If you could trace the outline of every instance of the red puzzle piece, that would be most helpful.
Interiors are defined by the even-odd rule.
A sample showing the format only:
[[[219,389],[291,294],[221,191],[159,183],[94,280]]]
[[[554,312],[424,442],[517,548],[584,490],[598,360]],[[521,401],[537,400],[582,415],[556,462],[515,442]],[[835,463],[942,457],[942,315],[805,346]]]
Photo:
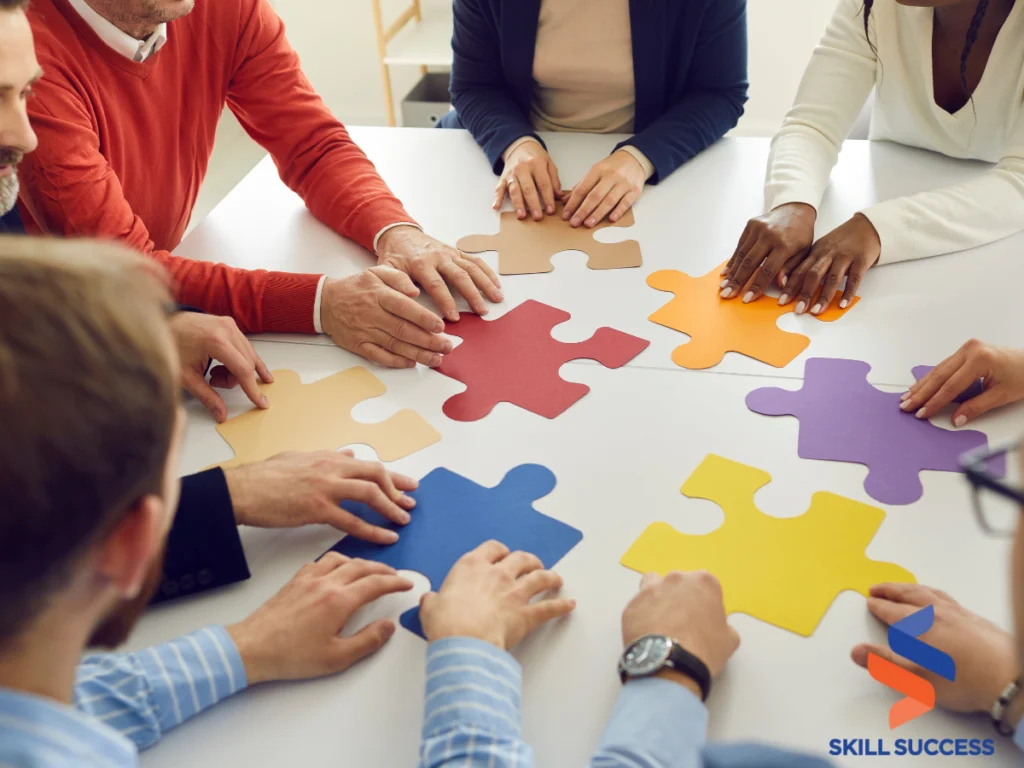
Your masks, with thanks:
[[[533,300],[528,300],[497,320],[487,321],[473,314],[463,313],[459,322],[446,324],[446,333],[462,337],[463,343],[446,356],[437,371],[467,384],[468,390],[448,399],[442,409],[447,416],[458,421],[475,421],[489,414],[498,402],[509,402],[548,418],[555,418],[589,392],[589,386],[567,382],[559,376],[559,369],[566,362],[577,359],[592,359],[609,368],[618,368],[630,361],[649,345],[649,341],[607,327],[598,329],[590,339],[576,343],[563,343],[552,338],[550,332],[553,327],[571,318],[570,313]]]

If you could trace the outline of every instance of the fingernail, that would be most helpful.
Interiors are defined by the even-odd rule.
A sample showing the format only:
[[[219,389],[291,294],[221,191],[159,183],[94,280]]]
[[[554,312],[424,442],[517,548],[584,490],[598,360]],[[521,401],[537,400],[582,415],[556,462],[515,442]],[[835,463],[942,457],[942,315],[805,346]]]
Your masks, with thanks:
[[[841,300],[839,305],[840,309],[844,309],[848,306],[849,302],[849,300],[845,299],[845,298]]]
[[[911,394],[912,393],[908,390],[901,395],[901,402],[903,402],[910,398]]]
[[[267,397],[262,395],[261,400],[261,404],[263,408],[269,407],[269,401]]]
[[[734,289],[730,287],[723,290],[720,294],[721,298],[728,298],[734,293]]]
[[[536,211],[533,213],[533,217],[535,221],[539,221],[542,219],[543,215],[540,211]]]
[[[753,300],[754,296],[753,291],[748,291],[742,299],[743,303],[749,303]]]
[[[553,214],[555,210],[553,205],[548,205],[546,209],[547,214],[549,215]]]
[[[806,305],[804,301],[799,301],[795,309],[796,314],[802,314],[806,308]]]
[[[721,272],[720,270],[720,275],[725,275],[729,272],[729,267],[727,263],[726,266],[722,268]]]
[[[449,354],[454,348],[454,344],[449,340],[445,340],[442,346],[442,354]]]
[[[397,533],[393,531],[386,531],[384,538],[387,543],[394,543],[398,541],[399,537]]]
[[[787,277],[783,275],[784,276],[780,276],[780,283],[781,287],[785,288],[788,281]]]
[[[923,418],[925,413],[925,409],[926,408],[922,407],[915,413],[915,417],[919,419]]]
[[[816,315],[820,312],[822,307],[820,303],[816,303],[811,309],[811,313]]]
[[[954,420],[954,426],[958,427],[962,427],[967,421],[967,417],[963,415],[959,415]]]
[[[496,291],[494,295],[496,303],[497,302],[501,302],[504,300],[504,296],[502,292],[500,291]]]
[[[517,212],[517,216],[520,218],[524,218],[526,214],[525,215],[525,211],[522,209],[518,209]]]
[[[724,288],[728,283],[729,281],[727,277],[720,282],[720,288]]]
[[[563,212],[563,220],[567,220],[570,218],[570,214],[568,210],[564,211]]]
[[[428,364],[429,367],[434,368],[439,367],[442,361],[441,356],[435,355],[429,359]]]
[[[911,407],[911,400],[906,400],[902,402],[899,406],[902,411],[908,411]]]
[[[576,217],[572,219],[571,224],[574,227],[578,227],[581,223],[579,218],[577,217]]]
[[[459,311],[453,311],[448,313],[448,320],[453,322],[457,322],[460,318]]]
[[[404,524],[408,524],[411,520],[411,516],[406,512],[402,511],[402,513],[399,517],[400,521]]]
[[[780,297],[778,302],[780,306],[783,305],[787,304],[789,300],[789,295],[784,293]]]
[[[407,508],[411,508],[415,507],[416,503],[415,499],[410,496],[406,494],[402,494],[400,498],[400,503]]]
[[[591,227],[595,226],[596,222],[595,218],[591,218],[586,221],[586,225],[588,228]]]
[[[384,632],[385,642],[391,638],[394,634],[396,630],[395,624],[390,624],[385,626]],[[397,534],[396,537],[397,540]]]

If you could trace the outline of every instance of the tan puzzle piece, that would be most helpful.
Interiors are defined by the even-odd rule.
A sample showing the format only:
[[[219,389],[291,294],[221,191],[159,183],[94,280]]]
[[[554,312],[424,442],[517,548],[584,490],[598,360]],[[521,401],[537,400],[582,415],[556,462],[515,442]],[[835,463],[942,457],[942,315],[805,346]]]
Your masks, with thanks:
[[[589,257],[587,265],[590,269],[601,270],[638,267],[643,265],[639,243],[634,240],[603,244],[593,238],[595,232],[608,227],[631,227],[635,222],[633,211],[629,210],[619,221],[613,224],[606,220],[590,230],[584,227],[574,228],[562,218],[562,207],[560,203],[555,214],[544,217],[540,222],[530,219],[518,220],[514,211],[500,213],[500,232],[493,235],[470,235],[458,240],[457,247],[465,253],[497,252],[499,256],[499,274],[506,275],[543,273],[552,271],[551,258],[557,253],[572,250],[585,252]]]
[[[382,462],[396,460],[439,441],[441,436],[422,416],[411,410],[402,410],[380,423],[360,423],[352,418],[351,411],[360,402],[383,395],[386,389],[383,383],[364,367],[353,367],[309,384],[303,384],[297,372],[290,370],[274,370],[274,384],[260,384],[260,389],[269,399],[271,408],[264,410],[254,408],[217,426],[217,430],[235,451],[235,458],[220,465],[223,469],[260,461],[284,451],[336,450],[353,444],[366,444],[373,448]]]

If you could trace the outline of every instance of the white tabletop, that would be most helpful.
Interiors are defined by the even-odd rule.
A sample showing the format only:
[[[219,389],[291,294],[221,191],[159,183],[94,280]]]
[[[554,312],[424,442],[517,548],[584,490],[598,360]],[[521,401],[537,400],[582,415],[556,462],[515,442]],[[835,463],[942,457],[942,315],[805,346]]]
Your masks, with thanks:
[[[870,361],[875,384],[906,385],[913,365],[936,362],[970,336],[1024,347],[1015,296],[1024,268],[1016,254],[1024,244],[1020,237],[978,251],[873,270],[864,284],[862,303],[835,325],[786,316],[779,325],[813,336],[808,352],[782,371],[735,355],[707,373],[684,371],[670,362],[670,352],[687,337],[646,321],[670,297],[645,286],[649,272],[670,267],[701,275],[729,256],[747,218],[759,211],[767,140],[734,139],[721,142],[642,197],[635,213],[645,265],[638,270],[591,272],[580,255],[560,255],[551,274],[504,278],[506,301],[494,316],[531,297],[574,313],[553,335],[566,341],[584,338],[604,324],[653,340],[651,347],[622,371],[586,362],[567,363],[562,376],[591,385],[591,393],[554,421],[502,404],[485,420],[463,424],[446,419],[440,408],[463,385],[433,372],[373,369],[389,388],[386,396],[357,406],[354,417],[375,422],[405,407],[417,410],[442,433],[443,441],[392,465],[417,477],[443,465],[484,485],[495,485],[510,467],[531,461],[551,467],[559,484],[536,508],[582,530],[585,538],[557,567],[580,606],[573,617],[541,632],[516,653],[525,666],[524,729],[541,765],[584,766],[599,737],[618,690],[614,666],[620,647],[619,614],[640,580],[617,561],[650,522],[665,521],[688,533],[707,533],[722,522],[715,504],[682,498],[678,487],[711,451],[766,470],[775,480],[755,497],[764,512],[789,516],[805,511],[813,491],[828,490],[881,507],[863,492],[864,466],[801,460],[796,456],[797,421],[762,417],[747,411],[742,399],[754,388],[801,377],[806,356],[844,356]],[[380,654],[340,677],[308,683],[271,685],[246,692],[172,733],[142,757],[144,766],[415,765],[423,690],[423,641],[401,629]],[[744,642],[710,700],[712,740],[763,740],[824,754],[832,738],[990,737],[988,722],[934,712],[891,733],[885,721],[894,696],[848,660],[849,648],[864,638],[885,644],[885,631],[867,614],[862,596],[844,592],[809,639],[741,615],[731,617]],[[982,536],[971,514],[967,484],[956,474],[923,473],[925,496],[917,504],[891,508],[867,555],[899,564],[1009,629],[1008,544]],[[316,222],[265,161],[183,243],[177,254],[250,267],[345,274],[372,262],[369,255]],[[436,236],[452,243],[462,235],[497,230],[497,218],[486,202],[496,180],[469,136],[458,132],[358,129],[352,132],[413,216]],[[253,578],[246,583],[149,611],[132,640],[134,648],[163,640],[208,623],[229,623],[243,617],[278,589],[299,567],[338,540],[330,529],[242,532]],[[852,142],[845,148],[822,214],[822,228],[835,225],[867,203],[967,178],[981,167],[891,145]],[[362,362],[320,338],[267,336],[256,345],[270,367],[296,369],[308,382]],[[615,143],[612,137],[548,136],[564,182],[570,184]],[[183,474],[232,456],[204,411],[192,402]],[[973,424],[996,440],[1024,432],[1024,409],[1013,408]],[[396,617],[428,586],[418,574],[415,594],[383,600],[361,618]],[[1007,741],[986,765],[1016,765],[1019,757]],[[229,394],[232,415],[247,409],[243,398]],[[931,764],[931,759],[903,757],[892,764]]]

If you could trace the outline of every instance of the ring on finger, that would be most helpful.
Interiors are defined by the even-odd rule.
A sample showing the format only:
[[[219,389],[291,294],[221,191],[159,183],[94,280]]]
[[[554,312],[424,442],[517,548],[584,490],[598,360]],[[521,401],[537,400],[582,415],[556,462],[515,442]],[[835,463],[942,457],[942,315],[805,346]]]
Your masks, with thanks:
[[[518,179],[514,178],[509,179],[506,185],[510,187],[514,184],[519,184],[519,183]]]

